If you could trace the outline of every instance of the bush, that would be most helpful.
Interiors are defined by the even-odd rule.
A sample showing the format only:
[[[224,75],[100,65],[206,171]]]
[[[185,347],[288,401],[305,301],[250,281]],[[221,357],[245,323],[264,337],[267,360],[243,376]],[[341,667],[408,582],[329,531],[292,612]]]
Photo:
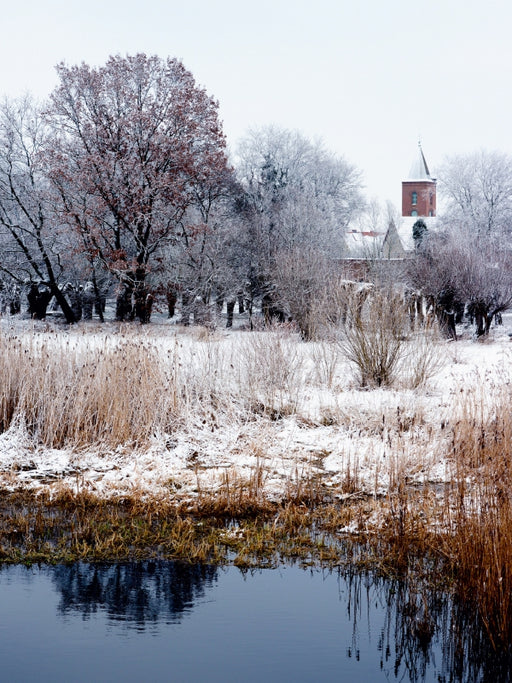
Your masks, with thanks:
[[[416,330],[410,344],[410,348],[400,364],[400,373],[403,385],[407,388],[416,389],[426,384],[428,380],[446,365],[447,359],[445,351],[446,347],[440,343],[441,336],[438,324],[434,322]]]
[[[354,310],[356,304],[350,300],[347,321],[342,330],[339,342],[342,350],[349,361],[356,366],[361,386],[373,385],[380,386],[390,386],[395,379],[400,361],[407,351],[405,331],[408,323],[406,307],[400,297],[392,291],[376,289],[369,298],[363,311],[358,308]]]

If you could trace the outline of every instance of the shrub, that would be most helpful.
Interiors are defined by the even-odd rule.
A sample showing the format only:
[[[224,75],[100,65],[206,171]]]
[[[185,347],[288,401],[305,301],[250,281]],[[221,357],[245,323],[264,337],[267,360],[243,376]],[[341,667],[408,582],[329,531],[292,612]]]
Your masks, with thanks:
[[[397,294],[389,290],[380,290],[376,289],[368,299],[363,313],[353,301],[349,301],[349,308],[347,322],[342,329],[339,343],[343,352],[351,363],[356,366],[359,376],[360,385],[390,386],[395,379],[399,363],[406,351],[406,343],[407,313],[402,300]]]
[[[446,365],[447,357],[445,352],[446,346],[442,344],[438,325],[435,322],[417,330],[411,340],[409,351],[405,354],[401,363],[400,373],[404,387],[412,389],[416,389],[422,386],[441,369]]]

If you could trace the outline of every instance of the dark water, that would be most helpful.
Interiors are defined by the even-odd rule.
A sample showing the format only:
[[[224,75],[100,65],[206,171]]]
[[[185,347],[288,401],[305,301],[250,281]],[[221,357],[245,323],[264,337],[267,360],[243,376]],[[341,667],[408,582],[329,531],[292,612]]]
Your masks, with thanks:
[[[37,568],[5,567],[0,572],[0,681],[199,681],[218,682],[287,681],[427,681],[488,680],[493,664],[475,663],[476,652],[460,636],[454,637],[453,606],[448,601],[417,594],[409,587],[364,576],[352,576],[303,570],[295,567],[244,573],[235,568],[222,569],[163,562],[148,562],[136,564],[82,565]],[[506,669],[500,669],[492,680],[507,680]]]

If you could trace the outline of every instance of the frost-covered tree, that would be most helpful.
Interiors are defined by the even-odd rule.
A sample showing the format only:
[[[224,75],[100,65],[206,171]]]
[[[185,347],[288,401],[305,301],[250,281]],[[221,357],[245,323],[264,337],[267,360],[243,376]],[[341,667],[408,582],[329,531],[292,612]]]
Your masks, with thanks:
[[[493,234],[509,234],[512,227],[512,156],[497,152],[480,151],[469,155],[455,156],[445,161],[439,172],[439,189],[447,205],[442,220],[449,226],[464,226],[474,233],[483,236]]]
[[[310,141],[298,132],[272,127],[252,130],[240,144],[236,162],[236,169],[242,192],[238,199],[238,213],[243,226],[241,241],[246,278],[251,284],[253,291],[270,292],[278,296],[277,288],[284,290],[282,262],[292,252],[294,265],[302,249],[309,254],[315,253],[315,263],[321,262],[321,254],[331,259],[340,257],[343,252],[345,230],[350,220],[363,206],[360,175],[356,168],[343,159],[328,152],[321,143]]]
[[[117,317],[122,320],[135,314],[143,321],[148,319],[149,277],[159,270],[168,245],[202,230],[203,224],[199,211],[197,224],[189,224],[191,206],[197,201],[198,187],[213,187],[225,177],[227,166],[224,136],[217,116],[217,103],[201,88],[197,86],[191,73],[178,60],[138,54],[124,58],[113,55],[103,67],[93,68],[85,64],[69,67],[62,63],[57,68],[60,83],[51,96],[47,118],[54,131],[50,159],[52,181],[60,196],[62,219],[79,232],[84,245],[92,257],[100,260],[119,281]]]
[[[494,317],[512,306],[512,252],[508,247],[504,247],[499,237],[488,235],[483,236],[473,233],[466,228],[454,228],[438,233],[426,233],[414,259],[409,263],[409,273],[411,284],[422,291],[435,306],[442,322],[451,334],[455,333],[455,316],[458,308],[462,311],[465,307],[475,323],[477,336],[487,335]]]
[[[0,109],[0,240],[2,244],[2,260],[0,268],[15,281],[30,283],[29,311],[41,318],[45,315],[50,296],[55,296],[68,323],[76,322],[76,317],[59,285],[65,268],[72,256],[74,245],[70,242],[68,233],[58,221],[54,209],[54,197],[46,175],[45,152],[51,132],[43,120],[38,107],[28,97],[15,101],[4,101]]]
[[[412,228],[412,234],[414,242],[415,248],[417,251],[421,246],[422,242],[428,232],[427,226],[424,220],[420,218],[414,224]]]
[[[180,240],[171,247],[168,260],[169,268],[168,277],[181,288],[188,291],[190,296],[199,297],[206,303],[213,296],[221,300],[230,289],[234,276],[228,264],[233,234],[231,205],[234,187],[234,178],[230,169],[226,169],[223,177],[216,175],[212,183],[202,181],[195,186],[195,195],[183,221]]]
[[[432,234],[423,231],[421,242],[416,238],[417,253],[415,261],[410,264],[412,284],[421,288],[436,306],[443,321],[450,320],[450,334],[455,335],[454,317],[457,310],[461,311],[464,307],[475,322],[478,336],[487,335],[494,317],[512,305],[512,255],[508,242],[512,226],[512,157],[501,153],[481,151],[477,153],[449,158],[439,171],[439,186],[447,207],[441,216],[441,231]]]

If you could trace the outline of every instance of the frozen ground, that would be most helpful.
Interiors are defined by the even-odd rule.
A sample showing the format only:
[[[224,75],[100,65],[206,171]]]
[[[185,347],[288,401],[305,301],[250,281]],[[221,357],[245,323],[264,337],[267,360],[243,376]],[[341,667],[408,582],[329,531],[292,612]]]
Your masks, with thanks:
[[[489,339],[482,343],[471,338],[471,331],[462,330],[459,342],[439,342],[443,365],[425,385],[415,391],[399,384],[393,389],[360,390],[345,359],[339,357],[333,365],[326,346],[301,342],[293,335],[287,335],[288,350],[298,354],[301,375],[291,386],[294,410],[270,418],[255,412],[249,416],[223,409],[212,423],[194,414],[170,433],[155,434],[149,446],[138,450],[120,446],[114,450],[99,449],[59,450],[44,448],[29,434],[22,419],[15,420],[8,431],[0,435],[0,485],[10,489],[23,488],[56,491],[65,487],[107,495],[133,494],[160,497],[178,501],[196,497],[201,491],[216,491],[225,486],[257,486],[260,492],[274,500],[315,480],[320,480],[339,498],[361,492],[376,494],[386,491],[398,470],[406,472],[410,482],[443,481],[451,476],[450,463],[446,457],[450,426],[467,400],[486,402],[512,375],[511,315],[504,315],[504,325],[493,328]],[[212,334],[202,335],[194,328],[183,328],[159,318],[141,331],[147,341],[163,351],[179,344],[184,364],[211,362],[212,352],[218,355],[236,347],[239,353],[254,352],[251,335],[265,335],[274,333],[219,329]],[[117,328],[112,322],[102,326],[86,323],[56,331],[52,324],[36,324],[16,318],[3,318],[0,325],[3,332],[15,329],[18,337],[65,335],[71,345],[94,347],[107,335],[115,337]],[[258,359],[260,374],[264,376],[269,359],[264,354]]]

